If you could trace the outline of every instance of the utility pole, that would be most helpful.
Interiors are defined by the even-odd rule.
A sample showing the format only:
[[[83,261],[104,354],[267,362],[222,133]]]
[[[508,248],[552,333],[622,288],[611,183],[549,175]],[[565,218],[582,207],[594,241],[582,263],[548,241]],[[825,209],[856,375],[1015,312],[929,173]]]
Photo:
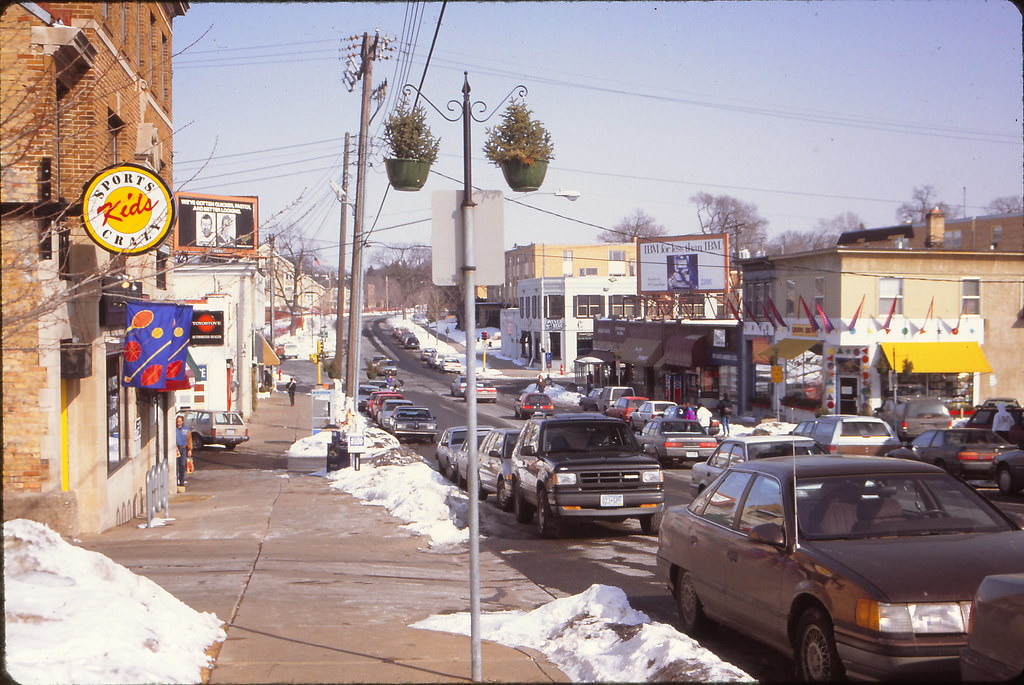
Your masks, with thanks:
[[[380,37],[376,33],[372,40],[366,32],[362,37],[360,74],[362,78],[362,100],[357,158],[357,173],[352,262],[352,285],[350,293],[349,322],[349,351],[347,362],[345,387],[348,394],[354,398],[358,385],[363,284],[362,261],[364,212],[365,208],[365,183],[368,149],[368,126],[370,118],[370,112],[372,85],[372,69]]]
[[[342,373],[342,361],[345,357],[344,352],[344,283],[347,230],[348,175],[350,144],[350,134],[346,131],[344,142],[344,153],[341,192],[333,182],[330,182],[338,195],[341,213],[340,224],[337,303],[336,312],[336,341],[334,359],[335,372],[347,382],[347,376]],[[345,381],[342,389],[343,393],[349,394],[352,387]]]
[[[269,237],[270,255],[270,283],[271,287],[270,306],[270,343],[273,348],[275,339],[276,313],[276,270],[276,255],[275,240],[276,236],[272,235]]]

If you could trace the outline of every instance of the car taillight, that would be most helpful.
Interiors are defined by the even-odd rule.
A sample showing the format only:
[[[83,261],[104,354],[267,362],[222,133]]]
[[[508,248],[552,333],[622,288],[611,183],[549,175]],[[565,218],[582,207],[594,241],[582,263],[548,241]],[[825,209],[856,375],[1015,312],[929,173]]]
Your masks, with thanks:
[[[839,447],[836,445],[830,445],[829,447],[829,451],[830,453],[834,453],[839,451]]]
[[[901,430],[905,430],[904,431],[907,429],[908,425],[906,421],[903,421],[901,425]]]
[[[686,443],[678,442],[667,441],[663,444],[665,448],[677,448],[684,447]]]
[[[217,433],[217,429],[215,428],[211,428],[211,435],[212,437],[216,437]]]
[[[717,446],[717,442],[711,441],[713,442],[703,442],[699,443],[699,447],[704,448],[713,448]]]
[[[967,451],[959,453],[958,458],[963,461],[967,461],[968,460],[972,461],[981,459],[981,455],[976,452],[970,452]]]

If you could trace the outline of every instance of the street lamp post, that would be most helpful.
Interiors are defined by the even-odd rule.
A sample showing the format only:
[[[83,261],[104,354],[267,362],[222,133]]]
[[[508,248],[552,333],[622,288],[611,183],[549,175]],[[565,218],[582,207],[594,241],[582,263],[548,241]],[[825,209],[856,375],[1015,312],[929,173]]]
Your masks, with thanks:
[[[471,103],[468,72],[464,72],[463,96],[461,102],[452,99],[447,105],[449,111],[456,112],[455,116],[449,117],[440,110],[413,85],[407,83],[403,88],[407,94],[413,91],[445,119],[453,123],[461,119],[463,126],[463,196],[461,205],[463,249],[463,263],[461,267],[465,292],[464,297],[466,349],[466,379],[467,475],[469,498],[470,603],[471,623],[471,654],[472,680],[478,682],[482,680],[482,659],[480,629],[479,509],[477,496],[478,488],[477,416],[476,355],[476,322],[475,317],[476,273],[473,220],[474,212],[471,155],[471,121],[485,122],[514,94],[524,97],[528,89],[521,85],[514,87],[488,115],[480,119],[472,113],[475,106],[480,108],[481,114],[487,111],[486,105],[479,101]]]

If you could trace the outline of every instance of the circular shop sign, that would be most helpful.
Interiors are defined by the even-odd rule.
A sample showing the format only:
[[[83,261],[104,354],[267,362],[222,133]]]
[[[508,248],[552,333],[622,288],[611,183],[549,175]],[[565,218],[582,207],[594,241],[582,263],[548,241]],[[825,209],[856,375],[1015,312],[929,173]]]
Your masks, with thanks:
[[[173,224],[174,206],[169,188],[157,174],[143,167],[130,164],[123,164],[102,170],[86,185],[82,200],[84,225],[91,239],[105,250],[120,254],[140,254],[154,249],[165,239]]]

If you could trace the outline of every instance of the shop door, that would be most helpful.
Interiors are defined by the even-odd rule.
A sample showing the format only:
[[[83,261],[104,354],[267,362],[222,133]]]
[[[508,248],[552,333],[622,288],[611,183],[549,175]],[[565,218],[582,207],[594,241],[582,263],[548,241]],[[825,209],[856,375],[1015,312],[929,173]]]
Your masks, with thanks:
[[[856,414],[858,413],[859,379],[855,376],[840,376],[838,380],[838,387],[839,391],[838,406],[839,413],[844,414]]]

